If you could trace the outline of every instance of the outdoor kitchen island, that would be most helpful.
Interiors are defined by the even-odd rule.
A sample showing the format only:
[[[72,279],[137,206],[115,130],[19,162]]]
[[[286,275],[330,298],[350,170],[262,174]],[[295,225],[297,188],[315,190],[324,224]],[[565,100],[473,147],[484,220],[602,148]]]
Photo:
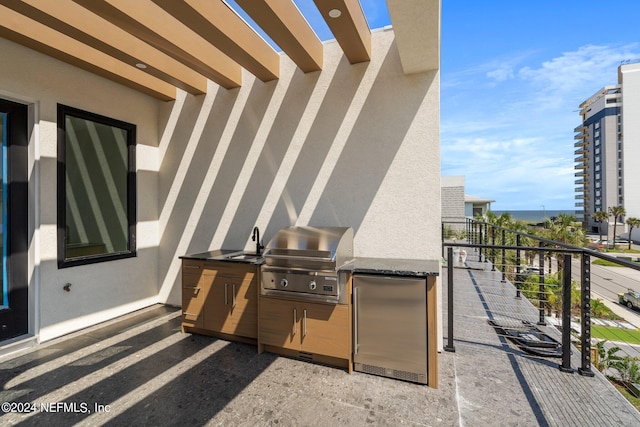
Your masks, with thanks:
[[[344,288],[336,295],[289,291],[281,292],[264,288],[265,273],[269,281],[277,281],[277,287],[290,289],[297,286],[295,277],[288,275],[289,283],[269,269],[263,257],[252,257],[240,251],[217,250],[203,253],[182,256],[183,273],[182,331],[216,336],[225,339],[257,344],[259,352],[266,351],[343,368],[352,373],[354,366],[354,356],[358,357],[358,329],[353,291],[354,280],[363,275],[403,279],[409,278],[417,280],[424,293],[425,303],[415,318],[404,316],[407,331],[421,331],[418,340],[404,343],[411,349],[424,347],[420,363],[424,368],[418,373],[403,370],[404,360],[396,360],[402,368],[378,371],[367,365],[359,371],[427,384],[437,388],[437,352],[436,277],[439,273],[438,261],[401,260],[368,258],[353,258],[337,267],[335,279],[323,277],[321,272],[305,272],[304,286],[328,288],[344,281]],[[395,307],[396,312],[402,315],[403,307]],[[387,342],[378,342],[377,346],[388,346]],[[394,324],[393,319],[387,319],[388,324]],[[390,298],[390,305],[398,298]]]

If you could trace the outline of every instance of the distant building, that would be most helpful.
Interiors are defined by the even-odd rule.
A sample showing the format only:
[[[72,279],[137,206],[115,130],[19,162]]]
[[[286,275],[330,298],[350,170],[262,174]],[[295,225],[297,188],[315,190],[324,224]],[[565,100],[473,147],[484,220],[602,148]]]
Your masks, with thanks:
[[[474,218],[477,216],[481,216],[486,215],[487,211],[491,210],[491,203],[496,201],[495,200],[487,199],[471,195],[465,194],[465,216],[468,218]]]
[[[598,223],[592,219],[593,212],[606,211],[613,206],[624,206],[628,217],[640,217],[640,169],[636,166],[640,155],[640,83],[640,63],[622,65],[618,67],[618,84],[604,87],[579,105],[583,124],[575,128],[575,152],[576,216],[582,220],[584,225],[594,231],[598,231]]]
[[[464,223],[466,218],[473,218],[478,215],[483,215],[489,210],[491,204],[494,200],[487,199],[465,194],[465,176],[449,176],[447,177],[441,177],[441,197],[442,221],[445,223]]]

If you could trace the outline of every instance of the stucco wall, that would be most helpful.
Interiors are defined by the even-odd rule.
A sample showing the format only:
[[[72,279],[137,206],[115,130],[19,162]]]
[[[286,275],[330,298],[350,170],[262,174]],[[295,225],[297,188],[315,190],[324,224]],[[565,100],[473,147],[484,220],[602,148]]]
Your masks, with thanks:
[[[254,249],[250,239],[252,227],[259,226],[266,242],[279,229],[288,225],[341,225],[355,228],[355,255],[437,260],[440,256],[439,71],[408,75],[402,72],[392,30],[373,32],[373,59],[368,63],[350,65],[335,41],[325,44],[324,71],[304,74],[283,56],[280,80],[264,83],[244,72],[242,88],[227,91],[210,83],[207,95],[193,96],[179,91],[177,101],[166,104],[0,38],[0,96],[30,104],[33,124],[30,146],[30,288],[32,315],[30,330],[46,340],[157,302],[180,305],[180,255],[219,247]],[[138,257],[64,269],[57,269],[56,214],[56,105],[60,103],[136,124],[138,180],[137,231]],[[64,292],[63,284],[72,283],[71,292]]]
[[[160,146],[160,259],[161,299],[176,304],[180,303],[179,283],[180,255],[215,248],[256,248],[250,239],[252,228],[258,225],[266,242],[280,228],[290,225],[333,225],[354,227],[356,256],[440,259],[439,75],[439,71],[404,76],[391,30],[373,32],[373,57],[370,62],[350,65],[335,42],[326,42],[323,71],[304,74],[285,56],[281,62],[281,78],[276,81],[264,83],[245,73],[242,88],[228,91],[211,87],[206,95],[198,97],[186,95],[161,107]]]
[[[31,105],[32,123],[29,152],[29,204],[30,220],[29,243],[29,280],[31,303],[30,333],[39,333],[40,340],[46,340],[149,305],[158,300],[158,278],[157,274],[158,244],[158,178],[157,145],[158,101],[109,81],[0,38],[0,97]],[[132,123],[137,124],[138,210],[137,243],[139,255],[135,258],[62,269],[57,268],[56,168],[57,156],[57,103],[64,104]],[[70,293],[62,290],[65,283],[72,283]]]

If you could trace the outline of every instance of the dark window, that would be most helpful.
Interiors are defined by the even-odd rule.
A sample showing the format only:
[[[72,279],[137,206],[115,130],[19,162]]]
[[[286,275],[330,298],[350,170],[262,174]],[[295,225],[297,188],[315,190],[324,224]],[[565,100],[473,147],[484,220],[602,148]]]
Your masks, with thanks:
[[[135,146],[137,126],[59,104],[58,109],[58,265],[62,268],[135,256],[136,199]]]

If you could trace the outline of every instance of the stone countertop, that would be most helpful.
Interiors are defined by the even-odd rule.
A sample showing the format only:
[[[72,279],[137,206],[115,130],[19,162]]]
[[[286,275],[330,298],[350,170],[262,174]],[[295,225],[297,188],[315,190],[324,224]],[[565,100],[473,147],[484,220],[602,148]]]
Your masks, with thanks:
[[[199,253],[183,255],[178,258],[183,259],[187,259],[209,261],[217,261],[241,263],[247,263],[256,265],[260,265],[264,263],[264,258],[261,257],[256,260],[232,259],[228,258],[230,254],[239,253],[237,254],[244,253],[244,251],[239,249],[217,249],[215,250],[207,251]]]
[[[382,258],[367,258],[359,257],[341,267],[340,271],[348,271],[354,274],[364,274],[387,275],[417,277],[438,276],[440,273],[440,260],[424,260],[404,259]]]

